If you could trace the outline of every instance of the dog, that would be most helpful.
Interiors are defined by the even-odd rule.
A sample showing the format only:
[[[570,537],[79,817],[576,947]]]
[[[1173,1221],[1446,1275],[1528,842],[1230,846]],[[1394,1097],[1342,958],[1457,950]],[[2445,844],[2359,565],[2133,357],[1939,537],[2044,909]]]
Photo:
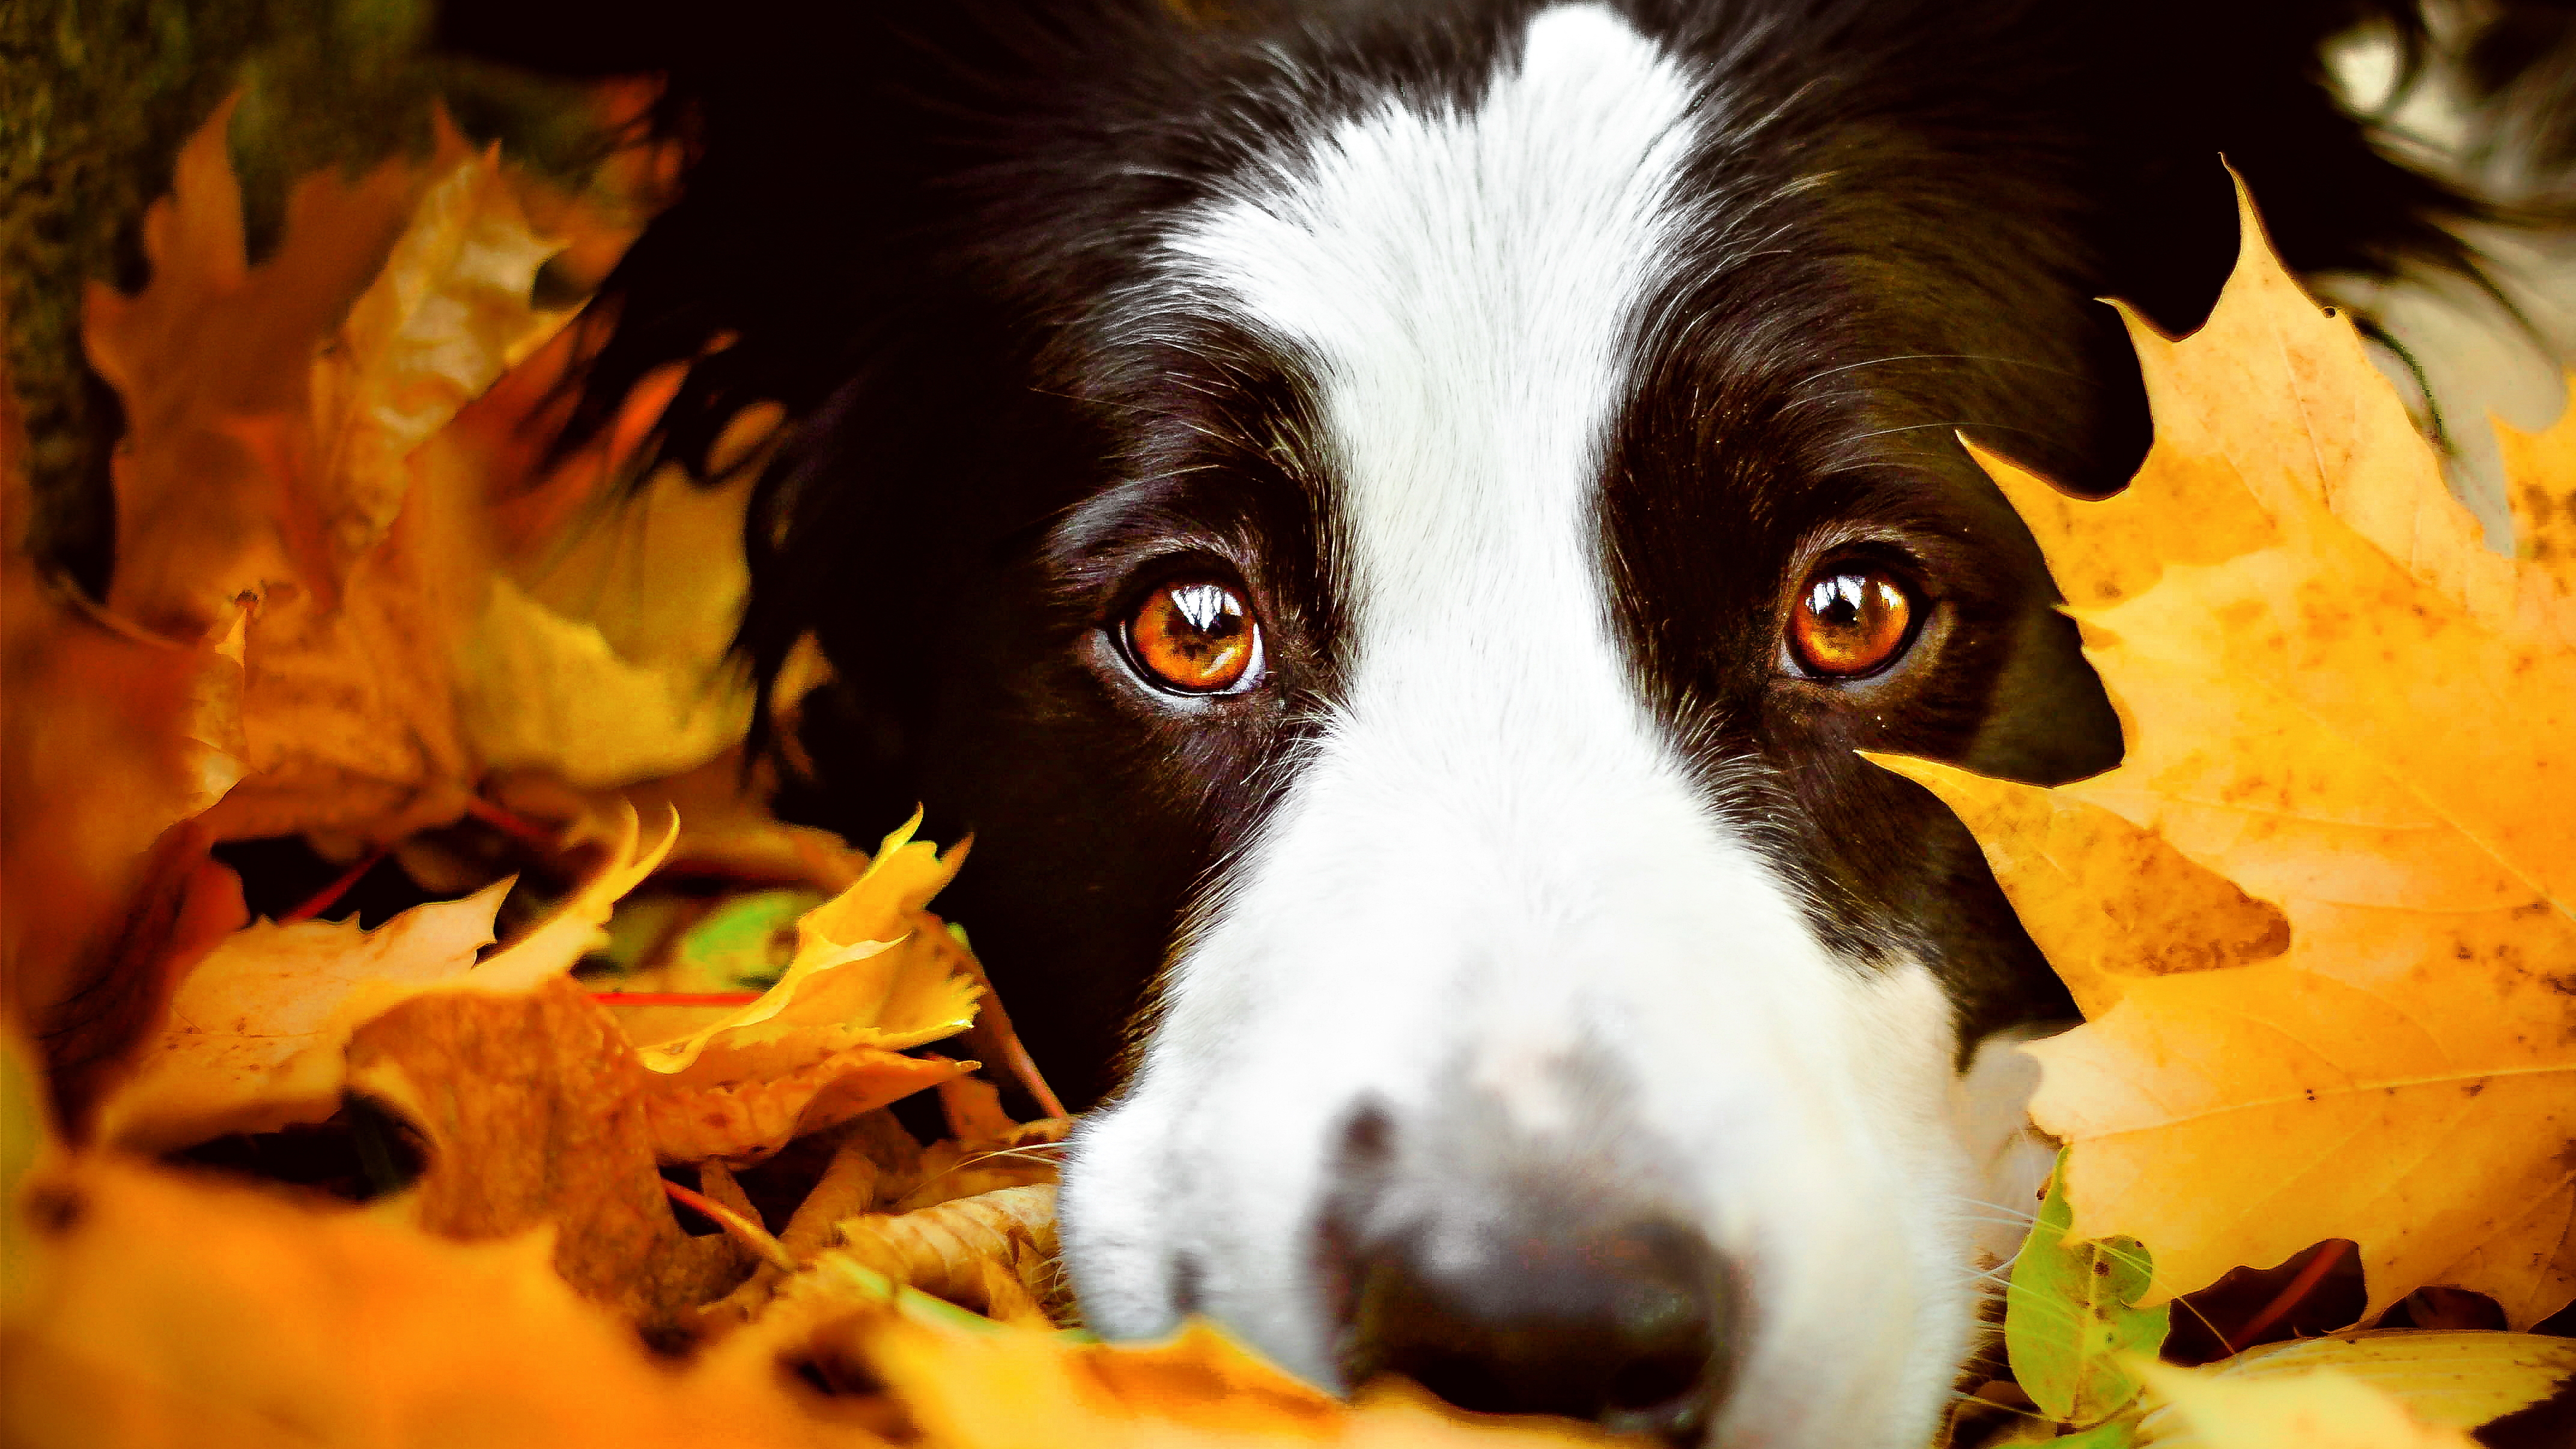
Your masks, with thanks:
[[[952,894],[1038,1059],[1084,1105],[1064,1178],[1061,1231],[1083,1314],[1108,1337],[1150,1337],[1204,1314],[1319,1383],[1402,1372],[1468,1409],[1560,1412],[1689,1444],[1862,1447],[1921,1443],[1943,1414],[1996,1286],[1973,1251],[2028,1206],[1979,1176],[2019,1118],[1970,1101],[2014,1031],[2074,1016],[1955,819],[1858,751],[1909,753],[2048,784],[2115,764],[2120,730],[2029,536],[1959,443],[1967,437],[2092,495],[2118,488],[2149,441],[2138,374],[2108,295],[2174,334],[2197,325],[2234,257],[2233,165],[2295,268],[2360,274],[2473,266],[2453,232],[2477,204],[2383,155],[2324,83],[2320,47],[2365,20],[2415,34],[2402,7],[2349,3],[2129,6],[2037,0],[1323,0],[754,10],[669,52],[674,123],[698,157],[682,198],[620,265],[578,435],[652,365],[694,357],[662,446],[689,459],[744,402],[780,400],[802,421],[756,498],[743,648],[765,679],[810,635],[836,673],[795,712],[799,814],[860,833],[927,801],[934,831],[975,834],[977,860]]]

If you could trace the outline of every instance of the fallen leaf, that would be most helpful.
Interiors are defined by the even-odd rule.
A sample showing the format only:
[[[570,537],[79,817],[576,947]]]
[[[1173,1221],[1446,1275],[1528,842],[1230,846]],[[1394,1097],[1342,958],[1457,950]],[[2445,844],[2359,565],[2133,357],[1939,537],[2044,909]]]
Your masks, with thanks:
[[[2029,1049],[2046,1067],[2032,1117],[2073,1146],[2064,1171],[2073,1238],[2138,1238],[2155,1258],[2147,1306],[2335,1237],[2358,1242],[2371,1315],[2430,1283],[2485,1292],[2528,1327],[2576,1291],[2576,760],[2545,744],[2576,732],[2576,616],[2548,571],[2487,552],[2351,327],[2297,292],[2246,204],[2238,268],[2202,332],[2171,343],[2131,318],[2156,420],[2156,446],[2130,489],[2105,503],[2075,501],[2008,463],[1989,466],[2039,539],[2123,720],[2129,755],[2116,770],[2045,793],[1907,765],[1959,805],[2019,903],[2068,887],[2106,891],[2094,904],[2033,903],[2029,919],[2097,1019]],[[2563,496],[2566,482],[2516,480],[2517,497]],[[2278,908],[2289,938],[2279,953],[2263,902]],[[2079,939],[2089,930],[2158,934],[2106,943]],[[2187,911],[2151,897],[2180,891]]]
[[[492,579],[484,611],[462,648],[463,721],[478,756],[501,769],[552,768],[577,787],[603,787],[683,772],[723,754],[741,741],[750,725],[752,691],[720,643],[708,659],[671,664],[634,662],[619,653],[593,622],[559,615],[531,598],[508,578]],[[709,613],[729,638],[738,606]]]
[[[1557,1446],[1631,1444],[1592,1426],[1538,1417],[1502,1418],[1459,1412],[1398,1379],[1371,1384],[1348,1404],[1284,1373],[1197,1319],[1162,1344],[1113,1345],[1070,1334],[1000,1327],[922,1294],[897,1291],[883,1276],[841,1259],[804,1275],[757,1322],[711,1349],[709,1367],[738,1375],[772,1372],[782,1363],[823,1379],[882,1385],[892,1402],[885,1426],[911,1442],[965,1449],[1061,1449],[1303,1444],[1420,1449],[1436,1446]]]
[[[101,1104],[96,1130],[102,1142],[146,1152],[181,1146],[226,1132],[262,1132],[299,1122],[320,1122],[338,1108],[344,1074],[343,1053],[351,1030],[418,988],[468,972],[487,943],[504,883],[465,899],[419,906],[368,932],[352,921],[258,922],[228,937],[183,980],[170,1006],[168,1023],[126,1080]]]
[[[2150,1262],[2132,1239],[2070,1244],[2065,1237],[2070,1214],[2064,1191],[2062,1173],[2052,1175],[2039,1215],[2011,1268],[2004,1333],[2014,1379],[2037,1407],[2058,1423],[2084,1427],[2102,1422],[2127,1407],[2140,1391],[2137,1379],[2127,1368],[2128,1359],[2160,1348],[2167,1332],[2170,1305],[2144,1310],[2133,1305],[2150,1281]]]
[[[2233,1383],[2269,1383],[2327,1367],[2397,1401],[2410,1415],[2431,1426],[2471,1431],[2560,1394],[2576,1397],[2576,1342],[2561,1338],[2488,1331],[2381,1330],[2265,1345],[2204,1369],[2203,1379]],[[2200,1449],[2208,1443],[2178,1409],[2166,1404],[2150,1411],[2135,1426],[2138,1449]]]
[[[2153,1394],[2210,1449],[2442,1449],[2476,1449],[2476,1442],[2458,1428],[2429,1423],[2410,1413],[2397,1399],[2335,1369],[2317,1369],[2276,1380],[2232,1380],[2206,1372],[2161,1365],[2140,1355],[2131,1366]]]
[[[378,273],[412,209],[420,181],[412,165],[391,160],[352,182],[331,171],[304,178],[291,191],[276,253],[255,268],[246,262],[240,197],[226,147],[234,103],[228,99],[192,136],[178,155],[171,194],[151,205],[142,227],[151,283],[133,297],[94,282],[84,301],[83,338],[91,363],[119,395],[128,430],[112,463],[120,526],[108,606],[145,627],[180,638],[201,637],[243,597],[260,597],[282,581],[330,595],[338,588],[329,545],[335,508],[310,473],[313,357]]]
[[[560,247],[536,235],[493,147],[452,167],[421,196],[384,263],[313,366],[311,382],[319,477],[330,481],[335,514],[327,520],[336,554],[351,560],[384,539],[410,488],[410,456],[504,373],[559,330],[573,312],[531,307],[536,272]],[[462,142],[443,135],[442,153],[463,151]]]
[[[417,1184],[381,1209],[438,1236],[467,1241],[513,1236],[546,1224],[555,1229],[553,1267],[576,1289],[654,1331],[681,1326],[695,1306],[722,1296],[750,1271],[750,1258],[725,1236],[690,1237],[681,1230],[663,1189],[647,1112],[645,1074],[613,1022],[570,981],[558,978],[521,993],[445,992],[414,997],[361,1026],[349,1041],[349,1089],[379,1101],[422,1133],[428,1162]]]
[[[424,192],[386,260],[310,368],[311,417],[268,422],[279,433],[261,452],[270,471],[288,476],[326,530],[327,572],[268,580],[252,641],[246,718],[257,777],[227,813],[227,826],[244,835],[366,824],[385,840],[453,817],[481,764],[471,729],[460,719],[455,660],[472,642],[494,588],[478,493],[425,472],[441,429],[518,359],[562,326],[569,313],[533,307],[534,274],[557,247],[535,236],[495,150],[457,160]],[[450,136],[441,155],[464,151]]]
[[[1865,757],[1930,789],[1969,827],[2016,914],[2089,1020],[2108,1011],[2133,979],[2243,965],[2277,956],[2290,942],[2289,922],[2277,907],[2251,896],[2221,874],[2197,863],[2159,836],[2069,792],[1977,775],[1940,762],[1864,752]]]
[[[45,1036],[57,1068],[53,1089],[75,1108],[87,1103],[93,1070],[119,1058],[157,1014],[173,976],[242,919],[238,883],[206,857],[214,836],[198,822],[242,774],[239,708],[244,620],[235,609],[195,642],[173,641],[143,632],[91,606],[67,586],[41,577],[22,534],[31,508],[20,421],[4,369],[0,372],[0,692],[11,704],[0,724],[0,1010]]]
[[[2554,425],[2540,433],[2526,433],[2493,419],[2507,476],[2517,558],[2548,572],[2562,590],[2576,592],[2576,406],[2569,407]],[[2567,376],[2568,397],[2576,401],[2576,371]]]
[[[507,882],[465,899],[416,907],[370,933],[349,922],[258,923],[227,938],[180,982],[159,1033],[95,1110],[96,1138],[135,1150],[164,1150],[226,1132],[256,1132],[323,1120],[337,1110],[346,1080],[346,1047],[359,1026],[411,998],[432,991],[522,992],[569,971],[597,935],[615,900],[654,868],[670,844],[672,831],[653,849],[642,848],[631,814],[616,852],[589,883],[522,939],[478,962]]]
[[[975,1070],[977,1062],[911,1056],[879,1046],[862,1044],[842,1048],[785,1069],[737,1081],[677,1082],[669,1078],[648,1078],[644,1103],[655,1151],[664,1161],[683,1162],[717,1160],[741,1166],[768,1157],[794,1137],[826,1128]]]
[[[1048,1324],[1040,1303],[1066,1297],[1056,1268],[1055,1186],[1043,1184],[1008,1187],[907,1212],[858,1214],[835,1225],[836,1245],[817,1256],[818,1263],[844,1259],[938,1298],[1001,1320]]]
[[[798,924],[798,949],[778,981],[758,999],[688,1036],[643,1048],[641,1061],[656,1074],[668,1152],[676,1161],[718,1156],[742,1162],[764,1156],[794,1134],[821,1129],[973,1067],[902,1056],[902,1051],[963,1032],[971,1024],[981,990],[964,947],[924,907],[964,861],[962,846],[942,857],[932,843],[911,840],[917,817],[888,836],[862,876],[840,895],[809,912]]]
[[[358,1210],[319,1210],[264,1192],[97,1157],[31,1172],[0,1236],[23,1253],[0,1312],[0,1440],[106,1449],[264,1449],[282,1443],[376,1449],[472,1444],[487,1449],[552,1449],[594,1443],[634,1446],[863,1446],[876,1441],[784,1376],[717,1374],[650,1355],[628,1325],[578,1296],[547,1266],[556,1249],[542,1230],[477,1245],[440,1241]]]

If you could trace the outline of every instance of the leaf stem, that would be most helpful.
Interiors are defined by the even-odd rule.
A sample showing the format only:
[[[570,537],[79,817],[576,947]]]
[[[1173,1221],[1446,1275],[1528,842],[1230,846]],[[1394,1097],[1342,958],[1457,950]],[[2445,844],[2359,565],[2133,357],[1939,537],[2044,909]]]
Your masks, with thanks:
[[[2222,1334],[2220,1343],[2233,1354],[2253,1345],[2262,1334],[2298,1305],[2340,1261],[2349,1244],[2344,1239],[2333,1239],[2324,1244],[2266,1306],[2238,1330],[2232,1342]]]
[[[379,847],[364,855],[350,867],[319,890],[277,918],[277,925],[293,924],[313,920],[332,907],[369,872],[390,854],[387,847]]]
[[[733,1209],[698,1192],[662,1178],[663,1190],[672,1200],[703,1214],[768,1263],[791,1275],[801,1266],[779,1240],[762,1225],[743,1216]]]

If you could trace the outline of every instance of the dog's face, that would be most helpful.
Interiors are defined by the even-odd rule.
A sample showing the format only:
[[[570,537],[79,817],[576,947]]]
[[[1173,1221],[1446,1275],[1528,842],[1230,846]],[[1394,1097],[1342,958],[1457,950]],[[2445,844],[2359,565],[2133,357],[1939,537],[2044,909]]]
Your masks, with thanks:
[[[839,673],[795,713],[811,790],[788,808],[855,834],[927,802],[933,835],[976,834],[975,863],[949,891],[1028,1044],[1085,1121],[1062,1197],[1069,1266],[1095,1326],[1145,1336],[1203,1312],[1327,1382],[1398,1369],[1470,1408],[1560,1410],[1702,1443],[1824,1449],[1915,1443],[1933,1424],[1973,1323],[1972,1238],[2009,1250],[2015,1201],[1977,1183],[1954,1109],[1965,1063],[2000,1028],[2072,1014],[1955,819],[1857,751],[1919,754],[2045,783],[2109,767],[2120,732],[2027,534],[1957,440],[1962,433],[2078,488],[2116,488],[2146,441],[2136,364],[2101,295],[2129,297],[2169,331],[2191,326],[2235,254],[2224,150],[2266,201],[2283,254],[2303,271],[2458,251],[2432,224],[2445,194],[2383,158],[2315,80],[2318,43],[2369,4],[2116,6],[1957,0],[958,0],[937,6],[781,6],[677,48],[699,162],[610,285],[618,320],[585,394],[595,425],[650,368],[690,357],[665,440],[689,457],[748,399],[778,398],[805,419],[755,502],[746,652],[771,674],[810,631]]]
[[[1068,1259],[1090,1321],[1115,1336],[1155,1334],[1203,1312],[1326,1382],[1393,1366],[1481,1407],[1553,1409],[1729,1442],[1847,1446],[1918,1439],[1942,1401],[1972,1323],[1967,1219],[1988,1215],[1948,1116],[1967,1015],[2013,993],[2019,943],[1939,809],[1854,751],[2010,755],[2050,736],[2099,750],[2103,723],[2027,541],[1950,437],[1993,417],[1976,385],[1916,393],[1871,374],[1929,350],[2067,366],[2046,340],[1993,333],[1967,237],[1918,236],[1928,267],[1844,251],[1832,204],[1725,166],[1740,104],[1603,8],[1541,11],[1470,99],[1381,98],[1309,129],[1170,221],[1101,333],[1129,440],[1130,473],[1066,513],[1046,548],[1057,581],[1091,606],[1072,651],[1093,684],[1066,692],[1161,758],[1151,787],[1223,803],[1213,852],[1171,948],[1155,1022],[1128,1090],[1079,1134],[1063,1200]]]
[[[1949,814],[1858,751],[1920,754],[2044,782],[2108,767],[2119,732],[2027,534],[1957,440],[1961,432],[2073,482],[2114,485],[2142,441],[2134,366],[2098,291],[2130,288],[2087,168],[2119,146],[2079,135],[2082,65],[2107,52],[2053,7],[2001,5],[1967,28],[1943,4],[1679,6],[1673,16],[1465,1],[1386,14],[1366,5],[1116,55],[1032,103],[1011,85],[965,89],[1006,118],[929,157],[905,205],[933,207],[865,339],[755,528],[755,641],[816,630],[842,681],[807,704],[801,738],[843,789],[836,819],[871,820],[928,801],[935,831],[975,830],[976,862],[943,904],[970,925],[1024,1036],[1076,1101],[1110,1097],[1077,1134],[1062,1198],[1068,1265],[1093,1325],[1146,1336],[1203,1313],[1328,1383],[1399,1369],[1471,1407],[1568,1411],[1696,1442],[1844,1448],[1919,1441],[1939,1412],[1975,1321],[1971,1239],[2002,1216],[1953,1120],[1959,1069],[1988,1032],[2072,1012]],[[1127,1081],[1094,1075],[1142,1001]],[[2222,227],[2225,177],[2199,152]]]

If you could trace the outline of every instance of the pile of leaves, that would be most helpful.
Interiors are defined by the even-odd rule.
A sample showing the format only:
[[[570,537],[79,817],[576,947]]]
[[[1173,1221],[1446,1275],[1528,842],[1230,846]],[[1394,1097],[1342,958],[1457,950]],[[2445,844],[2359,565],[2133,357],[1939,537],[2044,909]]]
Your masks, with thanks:
[[[1466,1416],[1392,1381],[1345,1403],[1286,1377],[1201,1324],[1158,1346],[1104,1346],[1080,1332],[1054,1261],[1053,1158],[1068,1128],[959,932],[928,909],[966,859],[898,828],[869,853],[770,816],[768,767],[743,758],[750,694],[724,649],[741,596],[743,496],[781,416],[746,408],[697,479],[635,459],[679,372],[649,378],[595,448],[557,457],[563,380],[593,337],[578,305],[669,186],[676,157],[638,140],[577,188],[535,178],[440,123],[430,150],[297,181],[277,248],[253,265],[225,143],[229,106],[198,132],[145,225],[149,286],[85,298],[86,349],[121,401],[115,575],[95,601],[33,567],[20,429],[0,418],[8,514],[0,1156],[0,1433],[26,1445],[804,1443],[1599,1442],[1588,1427]],[[2157,416],[2157,448],[2127,493],[2082,503],[1996,458],[1985,461],[2039,536],[2128,728],[2119,770],[2050,791],[1889,759],[1957,808],[2089,1020],[2046,1044],[2035,1123],[2066,1147],[2003,1289],[2002,1356],[1947,1429],[1953,1444],[2452,1446],[2576,1432],[2576,1343],[2529,1331],[2576,1297],[2576,784],[2560,742],[2576,724],[2576,423],[2508,438],[2518,556],[2490,552],[2351,330],[2280,271],[2248,206],[2239,269],[2206,329],[2179,344],[2134,327]],[[250,921],[234,842],[291,837],[321,870],[302,900]],[[422,900],[374,925],[320,918],[392,877]],[[2398,1311],[2418,1330],[2257,1344]],[[616,131],[650,96],[604,86],[596,121]]]

